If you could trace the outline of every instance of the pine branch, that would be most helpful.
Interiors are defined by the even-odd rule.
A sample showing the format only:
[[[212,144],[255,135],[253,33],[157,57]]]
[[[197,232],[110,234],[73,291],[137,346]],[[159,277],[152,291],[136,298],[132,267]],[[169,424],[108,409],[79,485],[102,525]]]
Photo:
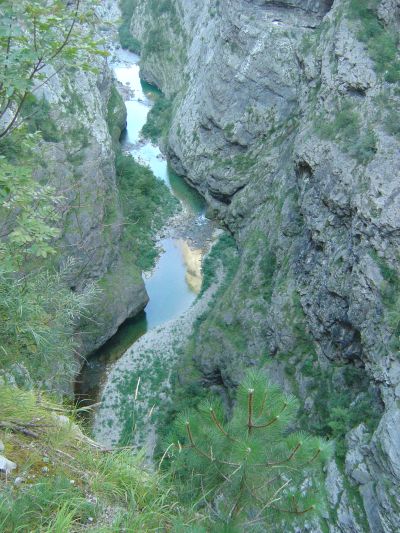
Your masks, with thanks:
[[[253,401],[254,389],[248,389],[248,421],[247,425],[248,429],[248,434],[249,436],[253,427],[252,419],[253,409]]]
[[[274,466],[286,463],[292,460],[295,455],[302,445],[303,444],[299,442],[292,451],[290,455],[285,459],[281,461],[276,462],[266,463],[266,466]]]
[[[289,403],[285,402],[280,412],[268,422],[264,424],[258,425],[253,425],[254,428],[258,429],[267,427],[271,425],[277,421],[278,419],[279,421],[279,416],[283,413],[288,406],[288,404]]]
[[[262,403],[261,402],[260,410],[258,414],[258,417],[260,417],[263,413],[266,403],[267,396],[267,392],[265,392]]]
[[[216,458],[209,455],[198,447],[195,443],[193,437],[191,430],[189,421],[187,421],[185,425],[189,440],[190,444],[191,449],[192,448],[198,453],[213,463],[216,462],[227,465],[237,467],[242,466],[238,463],[234,463],[221,460],[217,459]]]
[[[297,507],[295,510],[291,510],[278,508],[272,505],[271,507],[275,510],[279,512],[284,513],[300,515],[304,514],[311,511],[315,509],[315,506],[313,505],[305,509],[301,510],[300,511]]]
[[[238,443],[239,441],[231,436],[223,427],[221,423],[219,421],[217,417],[213,408],[211,406],[210,411],[210,415],[212,420],[214,424],[223,435],[233,442],[234,442]]]

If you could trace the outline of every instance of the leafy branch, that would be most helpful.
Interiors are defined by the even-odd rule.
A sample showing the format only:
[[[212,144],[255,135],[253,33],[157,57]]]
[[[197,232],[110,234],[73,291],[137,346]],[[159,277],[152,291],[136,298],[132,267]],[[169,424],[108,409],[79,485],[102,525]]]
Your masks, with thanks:
[[[108,54],[101,47],[101,42],[95,39],[93,30],[94,12],[90,9],[82,9],[83,0],[74,0],[72,5],[61,0],[51,0],[47,2],[41,0],[31,1],[23,0],[17,3],[10,0],[5,0],[0,6],[0,140],[6,137],[26,119],[21,115],[24,105],[30,95],[44,86],[58,73],[65,68],[76,68],[95,71],[91,59],[96,55],[104,56]]]

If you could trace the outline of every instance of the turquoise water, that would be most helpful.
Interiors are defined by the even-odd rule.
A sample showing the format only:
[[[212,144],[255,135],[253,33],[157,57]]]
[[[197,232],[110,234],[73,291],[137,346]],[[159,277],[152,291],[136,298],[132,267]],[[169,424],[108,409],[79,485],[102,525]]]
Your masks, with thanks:
[[[159,242],[162,250],[154,270],[144,276],[145,285],[150,299],[145,311],[135,319],[126,321],[120,328],[115,336],[89,358],[82,371],[77,383],[77,391],[78,397],[96,401],[101,385],[107,374],[107,367],[118,358],[137,340],[149,330],[179,315],[187,309],[197,296],[200,281],[193,282],[190,269],[198,260],[199,250],[192,251],[187,240],[175,238],[165,238]],[[122,51],[123,58],[132,64],[118,64],[114,70],[117,80],[130,88],[133,93],[125,103],[127,110],[127,128],[121,139],[122,148],[130,153],[141,163],[147,165],[159,179],[163,180],[180,202],[190,218],[190,224],[197,225],[209,224],[204,215],[206,206],[203,198],[169,167],[158,147],[147,140],[141,138],[140,131],[146,122],[148,113],[159,91],[140,80],[139,73],[138,56]]]

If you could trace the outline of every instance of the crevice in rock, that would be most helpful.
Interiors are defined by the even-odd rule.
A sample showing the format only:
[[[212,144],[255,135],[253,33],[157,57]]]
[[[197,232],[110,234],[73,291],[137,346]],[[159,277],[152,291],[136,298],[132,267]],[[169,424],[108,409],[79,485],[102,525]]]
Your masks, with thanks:
[[[218,201],[226,205],[230,205],[235,194],[237,194],[237,193],[245,188],[247,184],[245,184],[237,187],[234,191],[229,194],[222,192],[221,191],[209,188],[209,192],[212,197],[213,198]]]
[[[337,347],[340,352],[340,354],[344,360],[357,366],[363,365],[362,360],[362,354],[361,333],[353,324],[345,320],[339,320],[331,329],[331,336],[333,344]]]
[[[297,180],[301,180],[304,181],[305,179],[309,180],[312,176],[313,175],[313,171],[311,167],[307,162],[303,160],[298,163],[296,167],[295,172]]]
[[[361,97],[362,98],[366,96],[366,90],[365,88],[357,87],[349,87],[347,91],[348,95],[351,96],[359,98]]]
[[[225,384],[222,376],[221,369],[218,367],[214,367],[210,372],[204,373],[204,380],[206,384],[207,387],[214,386],[225,387]]]
[[[298,0],[259,0],[257,3],[258,5],[266,10],[276,8],[287,11],[300,11],[305,13],[321,15],[323,16],[331,10],[334,0],[316,0],[312,1]]]

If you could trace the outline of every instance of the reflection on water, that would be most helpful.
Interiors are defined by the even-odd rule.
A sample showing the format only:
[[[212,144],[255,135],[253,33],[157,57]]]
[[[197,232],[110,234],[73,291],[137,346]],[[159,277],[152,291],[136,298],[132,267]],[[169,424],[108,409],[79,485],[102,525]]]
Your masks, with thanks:
[[[120,357],[134,342],[149,330],[179,315],[189,307],[201,289],[201,261],[204,250],[200,247],[195,248],[191,242],[182,238],[165,238],[160,243],[162,250],[155,269],[144,277],[145,284],[150,300],[144,312],[134,320],[127,321],[119,329],[116,335],[94,354],[89,359],[82,371],[76,387],[78,398],[89,398],[94,402],[98,396],[100,385],[106,379],[107,367]],[[156,89],[141,81],[139,75],[138,56],[127,52],[121,52],[122,59],[130,63],[120,64],[113,68],[118,81],[129,87],[129,99],[125,102],[127,110],[127,128],[121,140],[122,148],[131,153],[140,163],[148,165],[158,179],[162,179],[180,201],[189,218],[188,226],[199,227],[209,223],[204,216],[206,205],[200,194],[169,168],[167,162],[157,146],[140,137],[140,132],[147,119],[148,112],[159,93]]]
[[[181,247],[186,268],[186,274],[185,279],[189,287],[197,294],[200,292],[202,281],[202,275],[201,266],[202,262],[203,250],[201,249],[195,249],[189,246],[188,242],[184,240],[180,240],[179,243]]]

